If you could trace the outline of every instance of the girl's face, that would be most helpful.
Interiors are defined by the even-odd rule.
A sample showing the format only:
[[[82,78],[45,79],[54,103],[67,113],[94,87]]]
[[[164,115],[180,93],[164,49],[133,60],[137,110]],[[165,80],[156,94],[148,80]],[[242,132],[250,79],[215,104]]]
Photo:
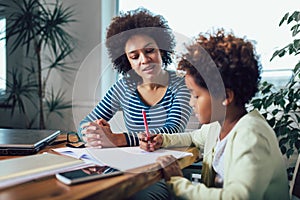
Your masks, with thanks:
[[[193,108],[194,111],[196,116],[201,124],[205,124],[210,123],[211,119],[212,110],[211,107],[212,106],[211,97],[207,89],[200,87],[195,83],[194,78],[190,75],[188,73],[185,77],[185,81],[187,88],[190,90],[191,96],[189,105]]]
[[[161,72],[162,68],[162,59],[160,51],[156,43],[151,37],[144,35],[135,35],[128,39],[128,40],[125,45],[125,52],[133,70],[140,76],[141,76],[144,81],[151,81],[152,78],[154,78]]]

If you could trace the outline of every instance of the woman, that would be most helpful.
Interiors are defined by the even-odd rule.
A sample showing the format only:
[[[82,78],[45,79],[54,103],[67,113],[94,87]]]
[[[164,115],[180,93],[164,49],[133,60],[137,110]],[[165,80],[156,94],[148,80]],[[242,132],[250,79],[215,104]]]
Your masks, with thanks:
[[[225,34],[222,29],[214,34],[198,36],[193,44],[187,47],[187,52],[182,58],[179,64],[179,69],[186,71],[185,82],[191,93],[190,104],[193,108],[202,126],[199,130],[189,133],[171,135],[167,134],[154,137],[151,144],[140,142],[140,147],[148,151],[153,151],[161,147],[194,145],[204,150],[203,157],[202,183],[194,185],[188,180],[184,178],[178,164],[172,156],[160,157],[157,162],[164,168],[164,178],[177,196],[186,199],[251,199],[255,200],[264,199],[289,199],[287,174],[275,134],[262,115],[256,109],[248,113],[245,106],[258,90],[258,83],[260,79],[260,66],[253,45],[245,39],[236,37],[232,34]],[[225,88],[224,93],[216,92],[222,87],[215,73],[209,73],[210,87],[204,80],[208,78],[203,76],[204,72],[210,72],[212,68],[217,68]],[[211,64],[205,55],[206,51],[216,65]],[[140,135],[140,139],[144,141],[146,136]],[[226,108],[226,112],[222,111],[221,107]]]
[[[136,10],[123,13],[113,19],[107,31],[106,42],[108,52],[116,70],[124,76],[111,87],[105,96],[94,109],[80,124],[79,132],[86,143],[86,146],[99,147],[130,146],[135,146],[140,145],[136,134],[145,130],[142,113],[143,108],[146,112],[150,133],[175,133],[184,131],[186,125],[189,119],[192,110],[188,104],[188,91],[182,77],[177,77],[175,73],[165,69],[172,61],[171,57],[175,44],[174,36],[166,21],[162,16],[156,15],[145,9],[141,8]],[[111,130],[108,122],[118,110],[122,110],[125,122],[128,132],[120,134],[113,134]]]

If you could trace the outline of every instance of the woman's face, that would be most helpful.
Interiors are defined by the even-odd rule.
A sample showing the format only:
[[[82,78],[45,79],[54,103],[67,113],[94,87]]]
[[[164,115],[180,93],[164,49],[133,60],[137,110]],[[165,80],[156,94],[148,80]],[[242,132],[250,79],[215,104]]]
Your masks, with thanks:
[[[190,106],[194,109],[195,114],[201,124],[205,124],[210,123],[211,119],[211,111],[212,113],[211,105],[212,107],[211,97],[207,89],[201,87],[196,84],[193,77],[191,75],[187,74],[185,77],[185,83],[191,94],[190,102]]]
[[[162,68],[162,59],[160,51],[156,43],[151,37],[144,35],[135,35],[128,39],[128,40],[125,45],[125,52],[133,70],[140,76],[141,76],[144,81],[150,80],[155,77],[161,72]]]

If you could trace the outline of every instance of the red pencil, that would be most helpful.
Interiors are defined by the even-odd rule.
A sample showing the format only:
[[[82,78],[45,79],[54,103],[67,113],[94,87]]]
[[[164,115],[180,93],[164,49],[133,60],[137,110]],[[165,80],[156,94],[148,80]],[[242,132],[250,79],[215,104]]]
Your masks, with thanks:
[[[150,139],[150,135],[147,121],[146,114],[145,110],[143,108],[142,111],[143,118],[145,129],[147,136],[147,140],[149,143]]]

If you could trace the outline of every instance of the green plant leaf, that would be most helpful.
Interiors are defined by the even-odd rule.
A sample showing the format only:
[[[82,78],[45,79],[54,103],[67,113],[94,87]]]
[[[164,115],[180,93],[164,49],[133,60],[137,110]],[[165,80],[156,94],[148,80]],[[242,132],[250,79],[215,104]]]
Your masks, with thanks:
[[[292,15],[295,22],[299,22],[300,20],[300,12],[299,11],[295,11]]]
[[[289,13],[286,13],[282,19],[280,21],[279,26],[281,26],[284,22],[285,21],[288,19]]]
[[[268,113],[264,112],[266,113],[262,113],[262,116],[266,119],[267,119]]]
[[[285,155],[287,150],[287,148],[283,145],[279,147],[281,148],[280,149],[283,155]]]
[[[294,150],[295,149],[289,148],[286,153],[288,159],[289,158],[291,157],[292,154],[293,156]]]
[[[294,25],[291,29],[293,38],[294,37],[300,32],[299,29],[298,31],[300,24],[298,24]]]
[[[70,47],[74,44],[74,40],[73,37],[65,30],[61,28],[73,22],[77,22],[76,21],[73,17],[74,15],[74,11],[69,7],[64,7],[62,2],[61,2],[57,0],[56,1],[53,5],[52,3],[52,9],[44,7],[43,8],[43,19],[45,24],[42,28],[41,40],[43,40],[45,46],[52,47],[48,50],[50,50],[55,53],[56,53],[57,49],[63,50],[64,49],[73,49]]]
[[[282,99],[279,101],[279,105],[283,108],[284,108],[286,103],[284,99]]]
[[[270,107],[274,102],[275,96],[273,92],[272,95],[271,93],[267,99],[266,97],[266,101],[265,104],[266,108]]]
[[[297,73],[299,70],[300,72],[299,68],[300,70],[300,60],[296,65],[294,69],[293,70],[292,69],[293,73]],[[298,76],[300,74],[299,72]]]
[[[30,49],[32,45],[35,45],[30,41],[34,40],[40,31],[40,27],[37,22],[41,19],[38,10],[38,0],[22,0],[22,4],[20,1],[13,0],[12,3],[5,3],[1,6],[3,6],[10,9],[4,9],[8,12],[7,15],[8,20],[7,21],[6,36],[6,40],[9,41],[14,37],[12,44],[12,49],[10,53],[14,52],[18,47],[22,46],[26,46],[26,53],[28,54]]]
[[[272,112],[272,113],[275,117],[276,115],[279,111],[279,109],[274,109]],[[275,118],[274,117],[274,119],[275,119]]]
[[[41,103],[44,96],[48,78],[43,80],[41,74],[42,69],[47,70],[47,78],[50,74],[52,68],[57,67],[61,72],[70,71],[71,67],[67,66],[65,60],[67,56],[70,56],[74,49],[76,42],[75,38],[68,32],[67,26],[78,20],[73,19],[75,13],[72,8],[63,6],[63,1],[58,0],[54,1],[40,0],[12,0],[8,1],[1,1],[0,5],[5,8],[0,10],[0,13],[7,17],[6,37],[2,39],[12,43],[11,53],[15,51],[20,47],[25,48],[27,57],[32,59],[32,66],[36,66],[36,69],[31,68],[32,72],[28,77],[20,77],[10,84],[11,91],[12,91],[7,101],[11,106],[13,114],[18,106],[20,112],[26,113],[25,100],[33,101],[33,99],[39,99]],[[42,80],[38,82],[37,88],[42,88],[42,92],[38,93],[38,97],[32,97],[30,91],[31,85],[30,80],[33,76],[35,80]],[[43,67],[44,63],[42,54],[44,50],[55,56],[54,60],[54,64],[49,66],[49,68]],[[70,102],[55,104],[54,101],[51,105],[48,101],[50,108],[56,111],[64,108],[68,108]],[[44,117],[43,105],[36,106],[39,110],[38,114],[40,118],[39,120],[40,128],[45,128],[43,117]],[[60,93],[55,96],[59,99]],[[24,79],[20,83],[20,79]],[[30,125],[31,120],[28,120]],[[55,100],[54,96],[52,100]]]
[[[289,141],[287,137],[283,137],[285,138],[281,138],[279,141],[279,145],[280,147],[284,145]]]
[[[295,47],[296,52],[300,50],[300,39],[295,39],[293,43],[294,49]],[[297,29],[298,27],[299,29],[300,25],[299,23]]]
[[[269,82],[265,81],[261,84],[260,91],[263,93],[261,94],[266,94],[270,92],[271,92],[271,88],[275,87],[274,86],[272,83],[267,83]]]
[[[47,99],[46,97],[46,105],[49,115],[48,113],[48,117],[51,113],[54,113],[63,118],[63,115],[61,111],[70,108],[72,108],[72,102],[70,101],[65,101],[64,98],[65,92],[64,92],[60,90],[57,92],[56,93],[52,87],[50,95],[49,94]]]
[[[25,100],[29,100],[34,106],[36,102],[32,99],[36,98],[37,86],[36,82],[33,80],[29,80],[24,77],[24,73],[18,68],[13,68],[12,72],[8,72],[8,75],[12,77],[8,79],[7,84],[7,90],[8,96],[5,100],[4,103],[7,105],[11,105],[11,115],[13,115],[15,111],[16,108],[18,108],[19,112],[25,114],[26,114],[25,105]]]
[[[299,139],[295,142],[295,146],[299,152],[300,146],[300,138],[297,138]]]
[[[272,117],[272,118],[268,120],[269,125],[272,127],[274,127],[275,123],[275,117]]]
[[[253,107],[258,109],[259,111],[261,108],[261,104],[262,100],[258,98],[259,99],[253,99],[251,102],[251,103]]]
[[[287,23],[289,24],[290,23],[293,21],[297,21],[295,22],[299,21],[299,12],[297,11],[295,11],[288,19]]]

